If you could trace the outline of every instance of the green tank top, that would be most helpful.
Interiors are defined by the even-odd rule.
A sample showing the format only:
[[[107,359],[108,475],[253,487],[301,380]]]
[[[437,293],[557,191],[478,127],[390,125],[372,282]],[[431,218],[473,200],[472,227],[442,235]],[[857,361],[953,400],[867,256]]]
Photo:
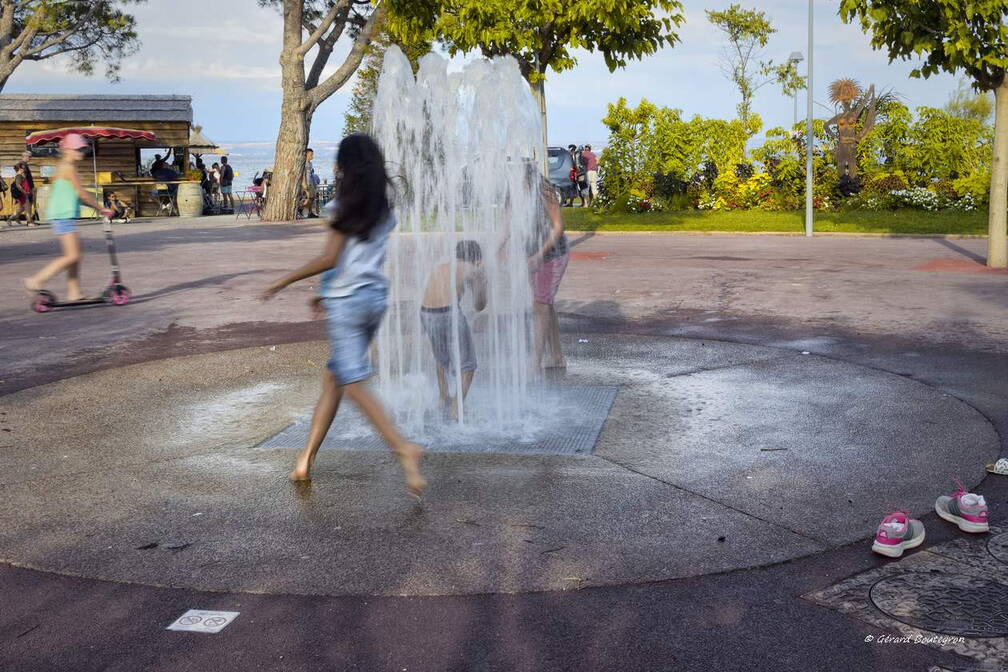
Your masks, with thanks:
[[[77,219],[80,215],[80,204],[79,197],[72,183],[68,180],[60,178],[53,181],[51,185],[47,203],[46,216],[50,221],[58,220]]]

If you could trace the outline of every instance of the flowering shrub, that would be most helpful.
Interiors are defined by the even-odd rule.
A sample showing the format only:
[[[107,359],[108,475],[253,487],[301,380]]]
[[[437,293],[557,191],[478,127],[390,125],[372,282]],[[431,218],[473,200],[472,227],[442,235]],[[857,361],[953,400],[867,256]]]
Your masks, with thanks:
[[[644,101],[633,109],[621,98],[603,120],[610,132],[609,143],[601,158],[602,170],[609,170],[608,195],[595,201],[595,208],[643,212],[663,210],[793,210],[802,208],[805,201],[806,136],[800,129],[770,128],[762,144],[748,148],[748,141],[760,130],[761,120],[748,129],[738,121],[684,117],[681,110],[660,107]],[[813,204],[821,210],[860,209],[879,211],[909,208],[931,211],[951,209],[968,213],[989,203],[992,128],[984,122],[965,120],[935,108],[919,108],[914,112],[898,101],[879,111],[879,121],[857,149],[861,174],[854,179],[836,174],[834,151],[837,140],[826,133],[823,119],[813,120]]]
[[[659,212],[664,209],[659,201],[654,199],[630,197],[627,201],[626,206],[627,212],[632,213],[655,212]]]
[[[986,171],[978,171],[969,175],[952,180],[953,187],[957,193],[963,196],[970,195],[974,202],[974,205],[984,204],[988,203],[990,190],[990,173]]]
[[[833,202],[830,197],[825,195],[817,196],[814,195],[813,200],[813,209],[824,211],[829,211],[833,209]]]
[[[741,207],[746,208],[762,207],[773,200],[774,191],[771,183],[773,178],[766,172],[759,172],[753,174],[743,182],[739,184],[736,193],[736,198]]]
[[[626,210],[631,213],[654,212],[661,212],[663,208],[660,201],[647,195],[643,191],[634,189],[630,193],[626,202]]]
[[[954,202],[958,199],[959,195],[955,188],[953,181],[948,179],[941,179],[933,182],[930,189],[943,198],[950,202]]]
[[[913,187],[915,188],[892,191],[890,194],[896,201],[898,205],[930,211],[936,211],[942,209],[944,204],[941,197],[934,192],[924,187]]]
[[[865,209],[871,211],[877,212],[896,209],[898,206],[898,201],[888,193],[876,193],[862,193],[859,197],[850,198],[845,204],[848,209]]]
[[[977,207],[976,202],[971,194],[967,193],[952,204],[952,209],[964,212],[969,212],[974,211]]]

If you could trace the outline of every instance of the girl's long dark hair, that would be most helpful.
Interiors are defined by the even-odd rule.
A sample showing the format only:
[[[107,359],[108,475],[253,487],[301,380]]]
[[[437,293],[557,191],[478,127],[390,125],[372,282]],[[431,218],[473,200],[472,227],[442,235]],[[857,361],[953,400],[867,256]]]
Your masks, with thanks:
[[[336,164],[342,174],[336,193],[338,207],[330,225],[335,231],[366,241],[375,227],[386,218],[390,210],[387,191],[388,181],[383,155],[377,143],[367,134],[352,134],[343,139],[337,151]]]

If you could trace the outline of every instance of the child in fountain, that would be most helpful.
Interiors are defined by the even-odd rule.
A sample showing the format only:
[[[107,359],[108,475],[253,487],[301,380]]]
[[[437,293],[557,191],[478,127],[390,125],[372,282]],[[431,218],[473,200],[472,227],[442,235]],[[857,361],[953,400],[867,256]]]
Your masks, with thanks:
[[[460,305],[456,309],[457,320],[453,317],[452,304],[459,304],[467,291],[472,293],[474,306],[477,311],[482,311],[487,304],[486,278],[482,262],[482,251],[477,241],[465,240],[456,244],[455,261],[442,263],[433,269],[428,278],[420,315],[422,327],[430,341],[436,364],[439,393],[443,408],[457,420],[458,408],[457,400],[449,395],[447,375],[457,370],[461,373],[461,399],[465,399],[473,379],[477,364],[470,328]],[[452,286],[453,275],[455,283],[454,292]],[[456,345],[459,358],[456,362]],[[453,337],[453,322],[456,330]]]

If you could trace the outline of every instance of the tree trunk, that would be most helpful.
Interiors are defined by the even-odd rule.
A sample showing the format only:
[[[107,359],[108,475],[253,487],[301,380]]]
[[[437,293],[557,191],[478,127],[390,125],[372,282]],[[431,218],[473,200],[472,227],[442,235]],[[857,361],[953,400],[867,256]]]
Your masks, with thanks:
[[[993,268],[1008,268],[1008,75],[995,90],[995,134],[988,220],[989,224],[987,265]]]
[[[548,149],[549,145],[548,140],[547,117],[546,108],[545,88],[544,86],[545,80],[541,77],[536,84],[530,84],[532,93],[538,105],[541,117],[543,137],[542,135],[543,149],[542,161],[543,169],[543,174],[548,176],[549,172],[548,167]]]
[[[311,118],[309,97],[305,89],[304,57],[298,51],[302,41],[303,0],[284,0],[284,41],[280,59],[283,93],[280,125],[275,147],[274,169],[264,215],[268,221],[288,221],[295,220],[304,167],[304,152],[308,142]]]
[[[296,218],[299,197],[301,192],[303,173],[305,165],[305,150],[308,144],[310,129],[311,115],[302,110],[297,103],[282,106],[280,129],[276,143],[274,168],[264,218],[269,221],[290,221]]]

